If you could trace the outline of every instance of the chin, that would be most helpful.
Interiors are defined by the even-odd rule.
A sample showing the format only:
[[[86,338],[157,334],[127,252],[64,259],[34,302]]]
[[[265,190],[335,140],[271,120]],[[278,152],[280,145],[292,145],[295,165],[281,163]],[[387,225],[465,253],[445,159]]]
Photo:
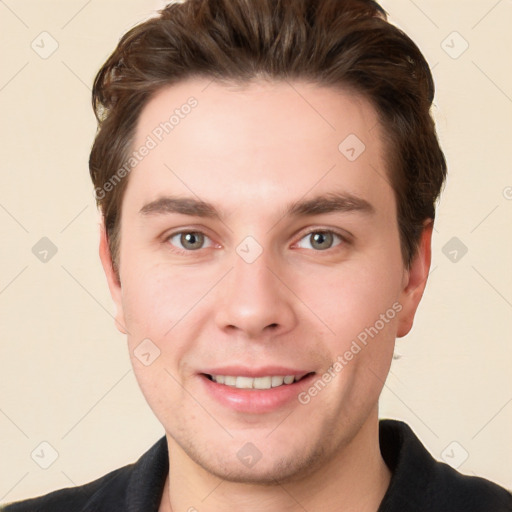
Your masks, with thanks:
[[[232,456],[228,457],[226,452],[215,454],[211,452],[197,454],[197,450],[186,450],[189,457],[210,474],[228,482],[272,486],[277,484],[301,480],[313,472],[321,465],[326,455],[326,449],[319,446],[316,450],[311,447],[309,453],[305,453],[305,447],[301,446],[302,453],[297,453],[299,449],[291,450],[295,453],[279,453],[274,447],[265,454],[265,450],[259,451],[252,445],[247,443]]]
[[[251,485],[275,486],[278,482],[281,483],[296,480],[306,476],[308,464],[300,461],[278,460],[264,463],[261,459],[256,465],[251,468],[243,468],[238,460],[234,460],[221,466],[212,464],[203,466],[208,472],[226,481],[234,483],[241,483]]]

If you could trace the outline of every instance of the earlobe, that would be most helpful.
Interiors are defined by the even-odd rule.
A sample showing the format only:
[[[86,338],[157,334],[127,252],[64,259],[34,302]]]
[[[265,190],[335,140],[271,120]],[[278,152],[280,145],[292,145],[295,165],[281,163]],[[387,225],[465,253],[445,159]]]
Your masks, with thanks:
[[[404,270],[404,279],[402,292],[400,298],[400,302],[403,308],[398,319],[397,337],[402,337],[408,334],[411,330],[416,312],[424,292],[430,269],[431,261],[431,243],[433,228],[433,220],[429,219],[424,222],[423,229],[417,251],[408,269]]]
[[[103,219],[102,219],[100,227],[100,233],[99,256],[106,276],[109,289],[116,308],[115,321],[117,329],[123,334],[127,334],[125,323],[122,301],[122,287],[117,275],[113,267],[112,260],[105,227]]]

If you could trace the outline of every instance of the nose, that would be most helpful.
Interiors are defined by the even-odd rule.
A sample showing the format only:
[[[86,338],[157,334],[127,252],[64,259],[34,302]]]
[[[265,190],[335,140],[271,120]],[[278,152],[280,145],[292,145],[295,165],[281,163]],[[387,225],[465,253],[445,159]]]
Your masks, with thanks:
[[[222,330],[231,333],[243,334],[248,338],[255,339],[281,335],[293,329],[298,321],[295,311],[293,292],[286,285],[285,276],[263,251],[262,255],[255,261],[250,264],[235,253],[233,267],[217,291],[216,312],[215,317],[217,326]]]

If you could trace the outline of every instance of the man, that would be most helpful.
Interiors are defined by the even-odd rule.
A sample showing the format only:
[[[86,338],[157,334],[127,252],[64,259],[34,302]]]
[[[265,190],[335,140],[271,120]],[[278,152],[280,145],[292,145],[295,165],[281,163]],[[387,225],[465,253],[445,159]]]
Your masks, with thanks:
[[[190,0],[169,7],[125,35],[96,78],[93,95],[99,128],[90,157],[90,170],[103,220],[99,252],[117,312],[116,325],[127,337],[134,371],[142,391],[165,430],[165,436],[136,462],[86,485],[6,506],[5,511],[295,511],[512,511],[512,494],[485,479],[463,476],[447,466],[434,461],[405,423],[378,419],[378,399],[390,367],[395,339],[409,332],[428,277],[435,206],[447,172],[430,113],[434,87],[428,65],[410,38],[388,23],[384,12],[375,2],[361,0]]]

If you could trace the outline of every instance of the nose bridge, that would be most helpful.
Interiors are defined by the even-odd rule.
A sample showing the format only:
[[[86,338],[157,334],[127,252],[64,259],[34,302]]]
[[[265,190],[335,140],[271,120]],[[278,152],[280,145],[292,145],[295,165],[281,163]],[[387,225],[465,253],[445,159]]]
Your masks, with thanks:
[[[251,301],[258,301],[259,299],[274,298],[277,293],[275,279],[269,269],[271,262],[269,261],[268,250],[264,255],[263,253],[253,260],[240,255],[241,250],[237,250],[237,255],[234,259],[232,278],[235,295],[239,295],[239,299],[247,298]]]
[[[233,257],[232,269],[223,285],[218,298],[217,324],[219,328],[224,329],[228,328],[243,331],[249,336],[256,337],[266,331],[283,332],[291,328],[296,320],[289,294],[287,294],[286,289],[275,275],[275,271],[269,269],[276,266],[272,259],[271,250],[264,250],[252,237],[248,237],[239,244]]]

